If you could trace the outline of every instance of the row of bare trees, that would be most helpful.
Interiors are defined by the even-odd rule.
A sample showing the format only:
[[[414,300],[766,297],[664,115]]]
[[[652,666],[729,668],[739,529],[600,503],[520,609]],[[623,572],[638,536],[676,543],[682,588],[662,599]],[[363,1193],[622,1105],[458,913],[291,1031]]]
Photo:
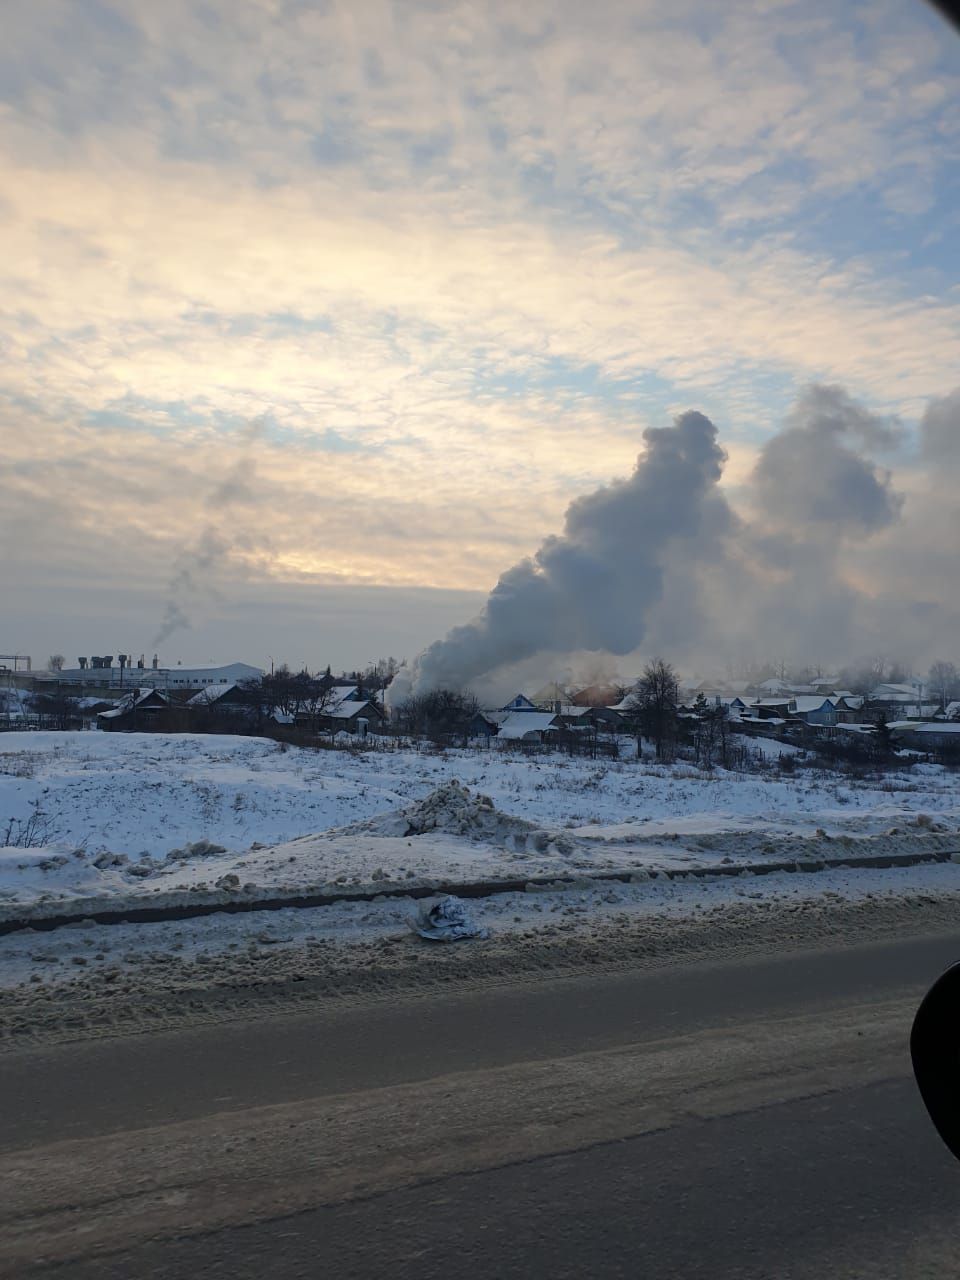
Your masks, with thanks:
[[[628,725],[638,738],[638,756],[644,739],[653,743],[657,760],[672,760],[680,747],[692,749],[696,762],[707,767],[717,764],[728,765],[730,751],[730,727],[726,708],[710,704],[701,692],[689,712],[681,716],[678,674],[671,664],[661,658],[656,658],[646,664],[640,679],[627,701],[626,712]]]
[[[470,736],[474,720],[480,710],[479,702],[471,692],[442,688],[412,696],[397,707],[394,713],[394,727],[402,734],[425,737],[437,743],[461,741],[465,746]]]

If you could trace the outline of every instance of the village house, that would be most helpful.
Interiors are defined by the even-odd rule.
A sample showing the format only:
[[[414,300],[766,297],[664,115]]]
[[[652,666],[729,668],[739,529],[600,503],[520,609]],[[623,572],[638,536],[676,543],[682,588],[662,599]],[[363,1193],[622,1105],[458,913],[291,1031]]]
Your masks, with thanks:
[[[334,688],[330,701],[321,708],[318,717],[318,727],[325,731],[333,733],[344,732],[363,738],[371,731],[378,731],[383,725],[383,712],[375,701],[365,698],[361,690],[355,686]]]
[[[98,728],[105,731],[171,732],[182,732],[190,729],[190,712],[186,707],[173,703],[165,691],[147,687],[140,687],[132,691],[110,710],[101,712],[97,717]]]
[[[523,709],[505,714],[498,727],[497,737],[498,741],[514,741],[532,743],[542,743],[557,735],[560,726],[554,713]]]
[[[817,694],[812,695],[798,695],[794,697],[792,704],[791,717],[800,720],[809,725],[826,726],[834,726],[837,722],[837,709],[833,699]]]
[[[906,721],[889,725],[890,736],[898,746],[910,747],[922,751],[938,751],[946,749],[960,750],[960,722],[948,721],[937,721],[925,722]]]
[[[212,710],[219,714],[239,716],[250,716],[252,699],[249,691],[243,689],[236,683],[209,685],[187,700],[186,706],[197,711]]]
[[[794,703],[792,698],[778,697],[758,699],[750,705],[749,711],[760,720],[776,720],[785,721],[792,715]]]
[[[863,708],[865,700],[863,696],[855,695],[848,693],[844,693],[837,696],[835,702],[835,707],[838,724],[855,723],[862,723],[864,716]]]
[[[506,713],[515,712],[533,713],[540,710],[536,704],[522,693],[518,693],[504,706],[498,710]]]

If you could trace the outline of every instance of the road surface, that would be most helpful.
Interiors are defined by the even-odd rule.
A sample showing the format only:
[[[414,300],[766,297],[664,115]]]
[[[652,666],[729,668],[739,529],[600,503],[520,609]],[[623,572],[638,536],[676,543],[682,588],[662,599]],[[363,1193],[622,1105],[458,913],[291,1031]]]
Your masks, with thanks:
[[[957,1276],[960,1272],[960,1167],[940,1145],[915,1092],[906,1051],[910,1019],[925,986],[960,953],[960,930],[955,935],[687,968],[599,975],[201,1029],[19,1051],[0,1059],[4,1122],[0,1151],[0,1273],[11,1276],[104,1277],[293,1277],[608,1276],[748,1278]]]

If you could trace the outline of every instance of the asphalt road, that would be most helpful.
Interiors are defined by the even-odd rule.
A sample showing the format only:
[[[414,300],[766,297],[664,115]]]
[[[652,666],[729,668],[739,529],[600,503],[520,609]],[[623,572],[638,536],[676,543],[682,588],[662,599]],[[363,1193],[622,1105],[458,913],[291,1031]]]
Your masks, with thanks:
[[[958,936],[698,968],[573,979],[244,1025],[20,1052],[0,1061],[4,1119],[0,1157],[0,1266],[6,1274],[111,1277],[471,1276],[907,1277],[960,1275],[960,1167],[939,1144],[910,1078],[906,1042],[913,1009],[926,986],[960,951]]]

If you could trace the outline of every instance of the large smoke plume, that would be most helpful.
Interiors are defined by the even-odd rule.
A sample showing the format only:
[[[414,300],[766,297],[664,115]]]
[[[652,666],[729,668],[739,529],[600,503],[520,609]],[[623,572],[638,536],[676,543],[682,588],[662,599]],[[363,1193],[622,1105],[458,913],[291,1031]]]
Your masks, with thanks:
[[[629,479],[616,481],[572,502],[566,513],[563,535],[549,537],[534,555],[521,561],[503,574],[478,617],[427,648],[409,669],[397,677],[391,700],[395,703],[408,693],[446,686],[462,687],[494,670],[546,651],[600,650],[614,654],[631,653],[644,639],[647,614],[663,593],[664,553],[673,542],[693,546],[726,532],[733,517],[717,488],[725,459],[713,423],[700,412],[686,412],[670,428],[644,431],[646,447]]]
[[[837,386],[811,386],[801,393],[779,432],[766,442],[749,477],[730,491],[735,511],[719,486],[725,456],[712,423],[699,412],[684,413],[669,428],[645,431],[645,448],[632,475],[571,503],[562,533],[503,574],[478,617],[431,645],[402,671],[391,690],[391,702],[439,686],[491,685],[498,675],[544,677],[557,668],[549,656],[588,651],[619,655],[662,652],[676,661],[712,670],[772,657],[798,663],[839,662],[861,654],[882,653],[921,662],[952,651],[958,628],[956,550],[960,537],[956,492],[960,476],[960,391],[929,404],[914,437],[896,420],[872,413]],[[882,463],[896,458],[898,474]]]

